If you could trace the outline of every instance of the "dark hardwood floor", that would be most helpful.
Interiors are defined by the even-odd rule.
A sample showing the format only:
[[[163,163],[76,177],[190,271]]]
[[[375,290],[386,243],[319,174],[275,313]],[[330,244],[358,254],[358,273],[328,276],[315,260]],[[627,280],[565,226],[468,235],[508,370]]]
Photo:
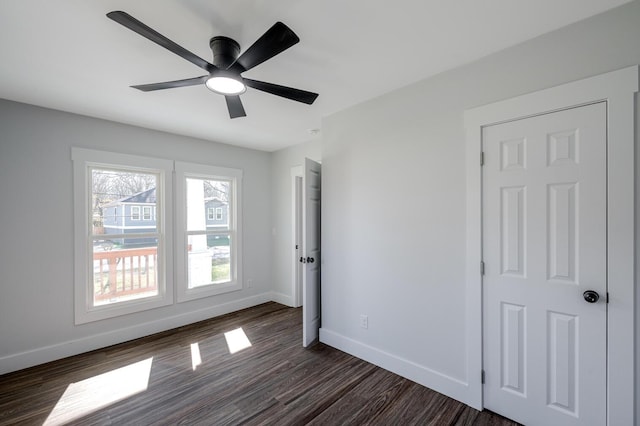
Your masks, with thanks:
[[[308,350],[301,347],[301,309],[288,308],[276,303],[268,303],[256,307],[129,342],[5,375],[0,377],[0,424],[169,425],[196,424],[200,425],[255,424],[281,425],[294,424],[332,425],[356,424],[392,425],[515,425],[515,423],[489,412],[479,412],[456,401],[321,343]],[[233,354],[229,352],[224,333],[241,327],[252,346]],[[198,348],[201,360],[201,365],[193,366]]]

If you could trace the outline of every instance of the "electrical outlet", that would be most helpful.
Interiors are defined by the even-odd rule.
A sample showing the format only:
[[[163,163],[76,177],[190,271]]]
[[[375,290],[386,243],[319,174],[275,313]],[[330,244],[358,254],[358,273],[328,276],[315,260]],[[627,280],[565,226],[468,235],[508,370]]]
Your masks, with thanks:
[[[253,279],[247,279],[247,286],[248,288],[252,288],[253,286]]]
[[[368,329],[368,316],[366,315],[360,315],[360,324],[361,328]]]

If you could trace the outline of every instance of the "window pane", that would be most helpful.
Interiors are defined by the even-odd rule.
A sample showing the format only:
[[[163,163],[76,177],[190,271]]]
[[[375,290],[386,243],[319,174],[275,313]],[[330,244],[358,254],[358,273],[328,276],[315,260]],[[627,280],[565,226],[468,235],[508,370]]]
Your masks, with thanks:
[[[155,218],[151,214],[152,209],[156,206],[156,194],[157,176],[149,173],[129,172],[105,169],[92,168],[92,220],[93,226],[92,231],[94,235],[155,232],[156,228]]]
[[[94,240],[93,249],[93,298],[94,306],[103,305],[158,295],[157,256],[157,240],[150,238],[136,238],[138,239],[112,240]]]
[[[202,234],[200,235],[190,235],[188,238],[189,243],[188,248],[188,287],[191,288],[214,284],[218,284],[231,281],[230,234],[213,235]]]
[[[229,229],[229,210],[231,182],[224,180],[201,179],[193,178],[186,178],[187,206],[187,231],[223,230]]]

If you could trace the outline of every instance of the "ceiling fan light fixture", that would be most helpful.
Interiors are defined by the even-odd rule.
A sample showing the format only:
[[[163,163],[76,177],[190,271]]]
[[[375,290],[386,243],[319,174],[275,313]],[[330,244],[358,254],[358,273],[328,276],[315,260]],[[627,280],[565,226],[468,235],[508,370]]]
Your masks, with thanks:
[[[224,95],[240,95],[246,91],[246,87],[244,83],[236,77],[225,75],[218,73],[217,74],[213,74],[206,80],[205,84],[207,88],[216,93]]]

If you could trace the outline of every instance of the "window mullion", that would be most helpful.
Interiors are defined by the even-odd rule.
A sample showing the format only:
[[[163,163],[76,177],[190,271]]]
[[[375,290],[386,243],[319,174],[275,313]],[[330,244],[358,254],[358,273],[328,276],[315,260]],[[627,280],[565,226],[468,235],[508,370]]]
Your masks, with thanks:
[[[228,234],[232,232],[230,229],[225,229],[223,230],[205,230],[189,231],[185,231],[185,234],[190,236],[193,235],[203,235],[208,234],[213,235],[217,234],[218,235]]]
[[[109,240],[125,238],[158,238],[163,234],[156,232],[154,233],[136,233],[104,234],[91,234],[90,238],[94,240]]]

